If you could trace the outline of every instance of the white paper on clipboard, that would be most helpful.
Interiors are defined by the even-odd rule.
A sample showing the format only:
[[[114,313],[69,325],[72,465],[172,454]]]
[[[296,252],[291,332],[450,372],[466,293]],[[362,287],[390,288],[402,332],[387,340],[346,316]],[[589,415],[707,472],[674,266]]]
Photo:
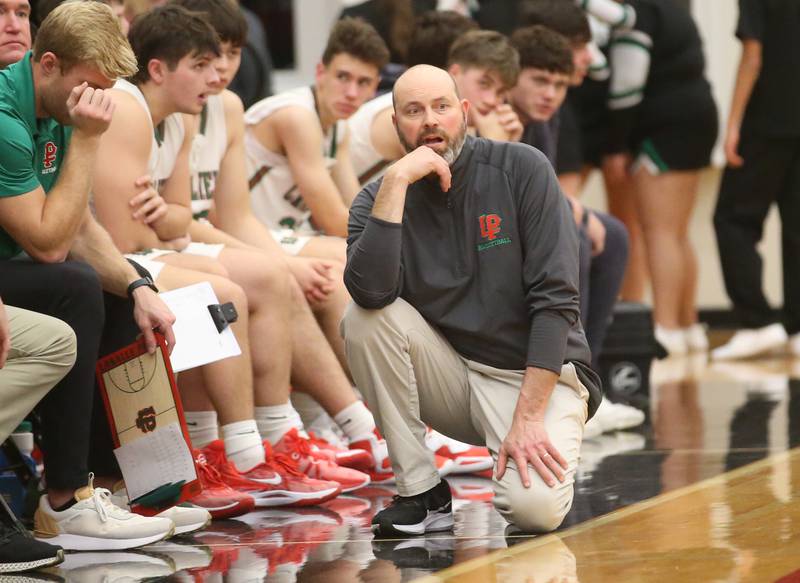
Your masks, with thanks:
[[[208,310],[208,306],[219,303],[211,286],[207,281],[158,294],[177,318],[173,327],[176,343],[170,358],[172,368],[175,373],[241,354],[241,350],[230,327],[219,333]]]

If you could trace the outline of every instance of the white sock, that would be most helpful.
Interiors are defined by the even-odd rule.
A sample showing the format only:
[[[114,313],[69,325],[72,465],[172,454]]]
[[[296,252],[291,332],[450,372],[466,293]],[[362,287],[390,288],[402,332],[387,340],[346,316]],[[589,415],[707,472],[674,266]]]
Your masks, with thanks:
[[[325,414],[325,411],[314,398],[307,394],[299,391],[292,391],[290,395],[291,405],[297,412],[302,420],[304,426],[307,427],[316,419],[321,415]]]
[[[185,411],[185,417],[191,442],[194,448],[201,449],[213,441],[219,439],[217,415],[216,411]]]
[[[307,437],[304,428],[303,423],[299,415],[289,402],[280,405],[261,407],[255,407],[255,419],[262,438],[267,440],[273,445],[279,441],[291,428],[296,428],[301,436]]]
[[[375,427],[375,423],[373,415],[362,401],[358,400],[342,410],[332,418],[351,441],[365,436],[372,433]]]
[[[255,419],[231,423],[221,427],[222,431],[226,456],[236,467],[241,472],[245,472],[265,461],[265,452]]]

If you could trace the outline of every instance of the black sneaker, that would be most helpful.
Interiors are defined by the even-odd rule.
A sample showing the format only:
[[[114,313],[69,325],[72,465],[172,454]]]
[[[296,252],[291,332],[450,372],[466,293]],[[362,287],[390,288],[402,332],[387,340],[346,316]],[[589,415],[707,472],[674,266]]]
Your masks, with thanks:
[[[64,559],[64,553],[61,547],[38,541],[28,536],[15,528],[0,522],[0,573],[6,573],[21,572],[60,564]]]
[[[371,524],[372,531],[377,537],[416,535],[421,535],[426,533],[450,530],[453,526],[452,499],[449,485],[444,479],[438,485],[425,492],[414,496],[406,497],[395,495],[390,504],[373,518]]]
[[[431,571],[438,571],[452,566],[454,562],[454,550],[455,542],[453,538],[437,538],[417,537],[412,539],[400,540],[373,540],[372,545],[373,553],[376,558],[391,561],[398,569],[423,569]]]

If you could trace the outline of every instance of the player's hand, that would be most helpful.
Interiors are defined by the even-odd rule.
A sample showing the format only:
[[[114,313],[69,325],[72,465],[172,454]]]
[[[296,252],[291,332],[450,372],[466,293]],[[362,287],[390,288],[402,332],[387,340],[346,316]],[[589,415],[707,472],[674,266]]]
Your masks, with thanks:
[[[170,354],[175,346],[175,339],[172,327],[175,322],[175,317],[165,303],[153,290],[146,286],[140,286],[133,291],[134,309],[133,316],[144,337],[146,346],[149,353],[154,353],[157,345],[154,334],[154,330],[164,335]]]
[[[529,488],[531,483],[528,464],[530,464],[548,486],[553,487],[564,480],[564,472],[568,466],[566,461],[550,441],[543,420],[532,420],[515,415],[512,425],[500,448],[497,469],[497,480],[501,479],[505,473],[509,459],[514,460],[524,487]]]
[[[321,259],[302,257],[289,257],[288,263],[293,276],[300,286],[307,300],[312,304],[323,301],[332,293],[335,287],[332,274],[333,262]]]
[[[88,137],[97,137],[107,130],[110,124],[115,107],[115,105],[109,92],[105,90],[90,87],[85,82],[73,88],[67,100],[67,108],[71,123],[77,134],[82,134]]]
[[[744,159],[740,156],[738,152],[740,137],[740,131],[738,127],[728,127],[725,138],[724,147],[725,154],[728,165],[733,168],[740,168],[744,163]]]
[[[443,158],[428,146],[420,146],[393,164],[387,172],[400,177],[410,185],[431,174],[439,175],[441,190],[445,192],[449,191],[452,178],[450,168]]]
[[[10,348],[10,331],[7,316],[4,305],[0,298],[0,370],[4,367]]]
[[[507,133],[501,122],[496,109],[492,109],[483,115],[476,107],[471,110],[472,121],[478,133],[481,137],[498,141],[507,141]]]
[[[155,188],[152,179],[148,174],[139,178],[135,182],[135,187],[143,189],[139,193],[132,197],[129,202],[134,220],[140,221],[149,226],[166,215],[168,211],[168,205]]]
[[[592,256],[596,256],[600,254],[604,251],[606,239],[606,228],[594,213],[588,211],[587,232],[592,245]]]
[[[518,116],[510,104],[500,104],[495,110],[498,122],[506,135],[505,141],[516,142],[521,139],[524,129],[523,125]]]

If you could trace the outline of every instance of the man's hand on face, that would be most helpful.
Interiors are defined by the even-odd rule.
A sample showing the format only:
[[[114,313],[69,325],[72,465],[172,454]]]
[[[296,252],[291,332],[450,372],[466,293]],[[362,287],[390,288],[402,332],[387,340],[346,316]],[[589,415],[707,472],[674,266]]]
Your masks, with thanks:
[[[511,105],[507,104],[502,104],[495,109],[495,112],[500,125],[506,133],[506,141],[515,142],[519,141],[523,135],[524,128],[518,116],[514,111]]]
[[[506,131],[501,122],[496,109],[492,109],[485,114],[482,114],[477,107],[471,110],[472,120],[479,136],[482,137],[499,141],[505,141],[507,135]]]
[[[150,225],[167,214],[168,206],[166,202],[154,187],[151,177],[146,175],[136,179],[135,185],[143,190],[129,200],[129,204],[132,209],[132,215],[135,220],[140,221],[147,225]]]
[[[396,162],[389,170],[394,176],[402,178],[409,184],[414,183],[430,174],[438,174],[440,182],[441,190],[446,192],[450,189],[452,176],[449,166],[441,156],[428,146],[419,146]]]
[[[164,335],[171,354],[175,344],[175,339],[172,327],[176,319],[170,310],[160,297],[149,287],[143,286],[137,288],[133,291],[134,307],[133,316],[145,339],[145,343],[149,353],[153,354],[157,346],[153,331],[157,330]]]
[[[88,137],[98,137],[107,130],[110,124],[115,107],[109,92],[101,89],[94,89],[85,82],[72,89],[67,101],[67,107],[71,123],[76,133],[81,133]]]

